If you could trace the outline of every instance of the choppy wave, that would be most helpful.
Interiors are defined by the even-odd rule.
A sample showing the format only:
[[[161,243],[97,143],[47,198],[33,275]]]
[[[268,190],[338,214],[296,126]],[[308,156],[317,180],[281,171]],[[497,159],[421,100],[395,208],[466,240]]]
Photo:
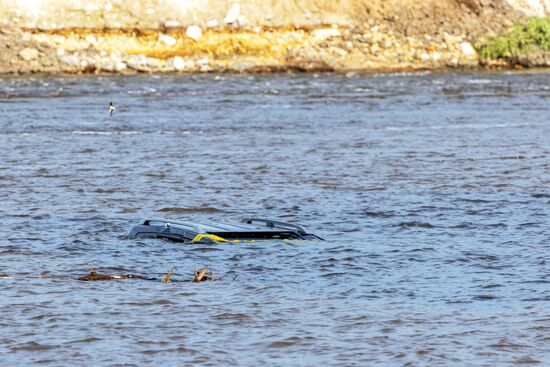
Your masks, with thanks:
[[[131,135],[140,134],[143,132],[139,131],[109,131],[87,130],[75,130],[71,133],[77,135],[114,135],[112,134],[119,135]]]
[[[0,96],[10,95],[0,107],[0,216],[2,220],[0,255],[0,354],[3,365],[132,365],[433,365],[437,366],[543,364],[548,360],[548,221],[550,152],[547,97],[550,74],[441,74],[430,72],[381,75],[241,75],[2,78]],[[129,226],[150,215],[184,220],[215,222],[255,216],[298,222],[327,241],[192,245],[127,237]],[[195,267],[207,266],[224,280],[203,284],[159,282],[172,266],[174,279],[191,280]],[[144,275],[152,280],[127,279],[108,282],[78,282],[93,267],[104,273]],[[110,119],[105,108],[111,100],[119,107]]]

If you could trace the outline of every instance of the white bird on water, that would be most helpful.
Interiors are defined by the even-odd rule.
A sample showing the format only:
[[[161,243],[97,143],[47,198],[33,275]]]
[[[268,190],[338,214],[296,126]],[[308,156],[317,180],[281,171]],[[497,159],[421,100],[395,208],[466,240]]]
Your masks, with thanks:
[[[111,118],[113,113],[116,109],[116,108],[111,101],[110,103],[109,101],[109,114]]]

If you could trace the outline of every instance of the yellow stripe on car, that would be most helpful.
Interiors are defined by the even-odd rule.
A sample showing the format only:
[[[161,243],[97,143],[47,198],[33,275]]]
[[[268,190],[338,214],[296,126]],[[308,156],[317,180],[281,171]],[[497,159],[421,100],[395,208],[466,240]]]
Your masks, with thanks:
[[[238,243],[242,241],[238,240],[228,240],[216,235],[210,234],[198,234],[193,238],[192,242],[195,243],[199,243],[202,239],[207,238],[212,240],[216,242],[223,242]]]

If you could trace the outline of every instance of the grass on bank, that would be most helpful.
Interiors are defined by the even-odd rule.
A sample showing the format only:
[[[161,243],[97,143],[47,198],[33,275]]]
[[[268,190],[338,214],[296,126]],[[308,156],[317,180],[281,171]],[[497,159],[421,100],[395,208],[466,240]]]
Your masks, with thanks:
[[[524,25],[515,25],[507,34],[491,38],[479,47],[479,55],[482,60],[513,59],[518,57],[523,54],[535,52],[545,52],[550,50],[550,17],[543,17],[539,18],[530,18]]]

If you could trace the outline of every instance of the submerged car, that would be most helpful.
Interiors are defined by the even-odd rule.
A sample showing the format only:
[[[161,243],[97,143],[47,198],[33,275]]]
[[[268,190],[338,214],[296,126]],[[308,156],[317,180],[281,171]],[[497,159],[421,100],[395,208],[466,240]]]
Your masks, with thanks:
[[[240,222],[216,223],[199,223],[179,221],[174,221],[162,219],[146,219],[135,225],[130,229],[129,236],[133,238],[162,238],[178,242],[210,244],[224,242],[241,242],[263,240],[321,240],[323,239],[313,234],[307,233],[303,227],[295,224],[268,219],[258,218],[243,218]]]

